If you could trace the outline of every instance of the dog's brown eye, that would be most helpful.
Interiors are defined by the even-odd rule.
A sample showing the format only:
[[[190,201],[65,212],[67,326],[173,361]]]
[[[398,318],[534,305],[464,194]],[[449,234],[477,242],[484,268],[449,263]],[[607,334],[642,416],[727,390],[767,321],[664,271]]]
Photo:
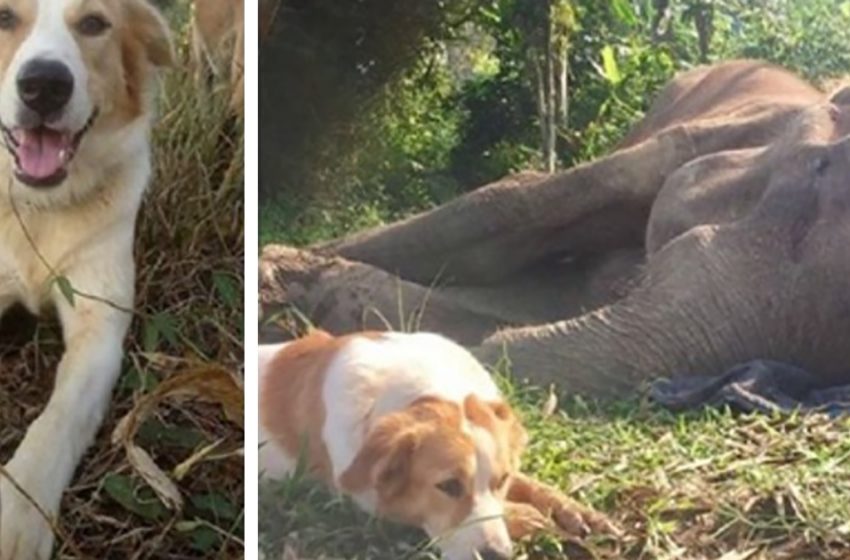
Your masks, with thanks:
[[[508,481],[510,477],[509,474],[506,473],[499,478],[497,482],[496,489],[500,490],[504,488]]]
[[[18,16],[16,14],[12,9],[7,7],[2,7],[4,8],[0,8],[0,30],[10,31],[14,30],[17,26],[19,22]]]
[[[452,478],[439,483],[436,485],[438,489],[450,497],[455,498],[461,498],[464,492],[463,484],[456,478]]]
[[[81,34],[92,37],[101,35],[112,26],[101,14],[90,14],[83,17],[77,24],[77,29]]]

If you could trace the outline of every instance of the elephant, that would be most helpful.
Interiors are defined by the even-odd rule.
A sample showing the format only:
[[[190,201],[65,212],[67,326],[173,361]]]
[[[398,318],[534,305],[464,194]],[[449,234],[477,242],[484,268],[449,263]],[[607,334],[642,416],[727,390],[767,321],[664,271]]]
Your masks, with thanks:
[[[693,69],[674,78],[662,91],[646,115],[608,156],[555,174],[521,173],[478,189],[437,208],[398,222],[304,249],[266,246],[260,260],[260,314],[266,318],[295,307],[324,329],[337,332],[358,330],[400,317],[405,326],[440,332],[461,342],[486,364],[507,360],[514,375],[591,396],[616,397],[631,394],[655,378],[689,374],[718,375],[737,364],[758,358],[790,363],[813,372],[824,385],[850,383],[850,87],[828,95],[788,71],[761,61],[739,60]],[[282,336],[272,327],[263,327],[263,338]]]

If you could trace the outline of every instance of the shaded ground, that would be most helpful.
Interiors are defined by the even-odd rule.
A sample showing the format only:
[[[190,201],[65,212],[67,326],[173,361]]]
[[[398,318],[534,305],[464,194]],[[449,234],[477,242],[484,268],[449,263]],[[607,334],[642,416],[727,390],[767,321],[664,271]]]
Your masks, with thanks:
[[[620,543],[592,542],[585,551],[544,538],[524,545],[517,558],[540,559],[573,558],[686,559],[846,559],[850,552],[850,419],[832,421],[820,416],[796,417],[733,416],[730,412],[710,411],[675,416],[639,400],[601,405],[575,398],[565,400],[556,414],[544,418],[546,392],[525,384],[505,384],[531,432],[531,446],[525,458],[528,471],[609,514],[625,529],[626,536]],[[261,487],[261,548],[269,559],[391,559],[424,560],[438,557],[424,543],[422,534],[368,518],[347,501],[334,497],[310,482],[299,478],[286,483]]]
[[[243,556],[243,428],[226,418],[219,403],[168,399],[142,424],[135,439],[175,484],[184,501],[183,511],[170,511],[130,466],[124,447],[110,442],[118,421],[160,383],[193,368],[221,372],[241,399],[243,317],[242,310],[243,232],[242,127],[228,115],[229,92],[220,87],[208,94],[191,81],[187,67],[171,70],[162,88],[160,117],[154,134],[156,177],[141,212],[136,253],[138,270],[136,316],[127,345],[128,353],[111,410],[94,446],[85,457],[61,505],[59,558],[238,558]],[[58,327],[47,318],[32,332],[10,321],[16,333],[2,339],[0,362],[0,461],[8,461],[26,428],[47,403],[61,349]],[[185,53],[185,35],[177,39]]]

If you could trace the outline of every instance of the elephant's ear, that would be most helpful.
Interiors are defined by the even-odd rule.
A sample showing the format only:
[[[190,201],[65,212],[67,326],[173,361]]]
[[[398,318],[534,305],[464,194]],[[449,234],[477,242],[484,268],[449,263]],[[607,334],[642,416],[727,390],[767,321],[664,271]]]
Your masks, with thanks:
[[[371,430],[363,446],[349,467],[344,471],[339,480],[340,489],[349,493],[358,493],[371,488],[376,490],[379,497],[384,501],[402,495],[409,482],[413,454],[419,442],[417,430],[407,428],[393,418],[388,418]]]
[[[850,83],[845,82],[841,86],[834,90],[830,97],[830,102],[836,105],[850,105]]]

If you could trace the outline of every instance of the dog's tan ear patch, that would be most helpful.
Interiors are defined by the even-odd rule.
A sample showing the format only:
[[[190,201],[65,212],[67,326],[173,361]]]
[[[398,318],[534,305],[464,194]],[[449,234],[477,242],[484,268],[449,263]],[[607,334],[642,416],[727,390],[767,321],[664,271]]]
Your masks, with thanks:
[[[121,60],[123,71],[124,94],[118,103],[118,112],[131,120],[143,113],[150,85],[152,81],[154,68],[174,65],[175,60],[170,31],[167,23],[156,9],[146,0],[125,0],[125,19],[121,31]]]
[[[527,444],[528,436],[526,431],[510,405],[505,402],[487,402],[483,401],[475,395],[469,395],[464,402],[464,413],[469,421],[490,431],[498,440],[503,442],[508,451],[512,468],[518,468],[521,455]]]
[[[512,408],[506,402],[486,402],[481,400],[478,396],[471,394],[464,401],[464,414],[470,421],[487,429],[493,429],[494,425],[506,422],[516,422],[517,420]]]
[[[409,479],[413,454],[419,442],[419,438],[415,430],[407,428],[394,418],[388,416],[371,431],[360,451],[346,471],[341,475],[339,482],[342,490],[354,493],[373,487],[384,500],[393,498],[403,493]]]
[[[167,22],[155,7],[147,0],[127,0],[128,11],[127,26],[127,33],[133,36],[136,42],[143,47],[146,58],[156,67],[169,67],[174,65],[176,60],[171,31]]]

